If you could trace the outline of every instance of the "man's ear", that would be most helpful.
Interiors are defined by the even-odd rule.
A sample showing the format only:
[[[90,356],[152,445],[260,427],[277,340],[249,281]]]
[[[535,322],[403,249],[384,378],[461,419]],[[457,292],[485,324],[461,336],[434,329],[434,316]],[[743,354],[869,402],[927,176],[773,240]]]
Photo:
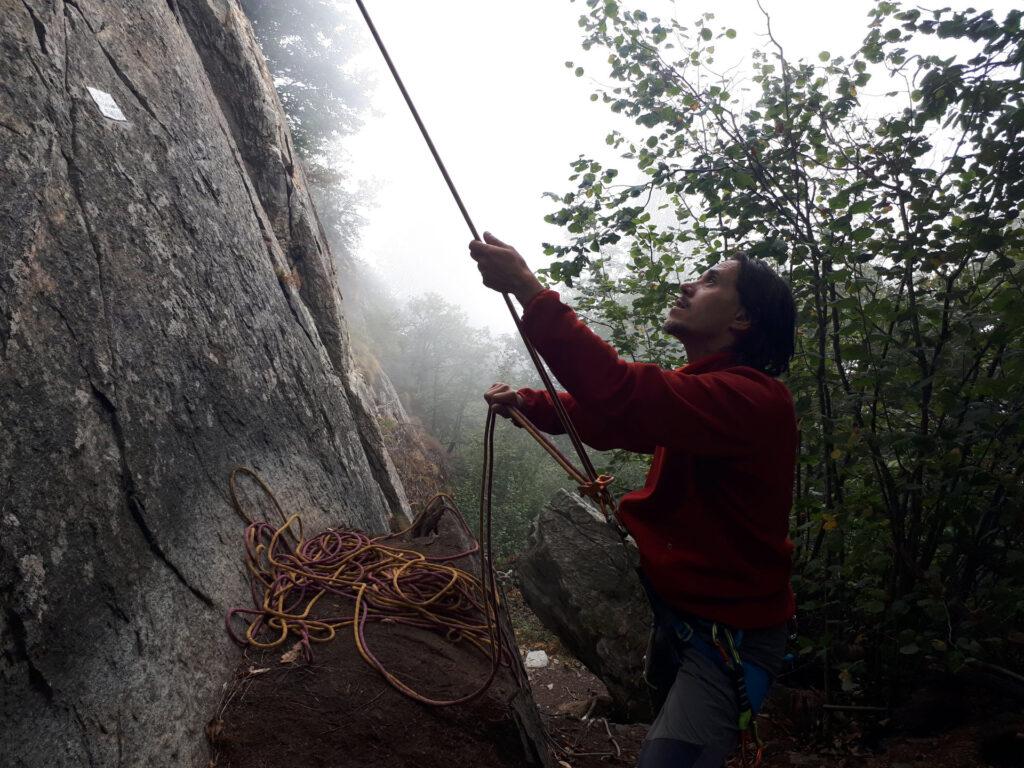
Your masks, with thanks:
[[[737,312],[733,320],[730,324],[729,329],[737,333],[744,333],[748,331],[752,324],[747,312],[742,306]]]

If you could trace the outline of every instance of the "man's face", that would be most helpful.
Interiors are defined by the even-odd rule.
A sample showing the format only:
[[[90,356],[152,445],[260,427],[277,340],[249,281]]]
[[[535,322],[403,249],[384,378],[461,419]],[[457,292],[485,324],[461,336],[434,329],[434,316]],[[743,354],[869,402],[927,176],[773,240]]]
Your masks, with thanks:
[[[748,328],[749,324],[739,299],[736,283],[741,264],[734,260],[726,260],[706,271],[696,280],[682,285],[680,296],[669,309],[663,327],[666,332],[684,342],[711,342],[728,341],[729,337]]]

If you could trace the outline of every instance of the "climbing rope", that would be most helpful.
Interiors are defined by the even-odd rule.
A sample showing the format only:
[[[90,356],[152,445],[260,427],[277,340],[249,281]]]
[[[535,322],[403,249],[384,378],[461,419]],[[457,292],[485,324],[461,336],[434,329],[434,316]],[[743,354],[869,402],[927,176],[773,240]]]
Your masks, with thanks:
[[[339,629],[350,628],[359,655],[401,693],[426,705],[447,706],[469,702],[485,692],[502,665],[511,667],[521,685],[524,681],[498,623],[499,597],[490,560],[490,502],[481,505],[481,538],[487,543],[482,552],[450,496],[435,495],[410,527],[400,532],[372,538],[357,530],[331,529],[306,540],[298,514],[286,515],[272,490],[257,473],[241,466],[232,472],[228,481],[232,505],[245,523],[245,562],[250,575],[253,608],[232,607],[226,615],[227,632],[238,643],[265,650],[281,648],[291,636],[297,639],[307,660],[312,657],[311,644],[333,641]],[[366,634],[366,624],[383,622],[414,627],[439,634],[454,643],[467,642],[491,662],[486,679],[473,692],[451,699],[437,699],[419,692],[391,672],[373,651]],[[446,510],[452,513],[474,545],[463,552],[434,557],[390,545],[388,541],[413,530],[426,517],[438,516]],[[244,512],[236,490],[238,474],[250,475],[272,502],[282,520],[280,524],[252,520]],[[451,562],[480,552],[480,577],[453,566]],[[234,629],[238,619],[248,620],[243,632]],[[493,414],[488,418],[493,443]],[[493,444],[487,453],[493,458]]]
[[[497,407],[489,408],[485,428],[479,529],[483,547],[476,543],[466,551],[437,558],[384,543],[415,528],[424,516],[449,509],[471,539],[472,535],[452,499],[442,493],[431,500],[410,527],[398,533],[371,538],[359,531],[333,528],[307,540],[298,514],[286,515],[269,485],[255,471],[239,466],[229,476],[230,503],[245,523],[245,561],[250,577],[253,608],[230,608],[225,619],[228,633],[238,643],[265,650],[280,648],[292,636],[297,637],[307,659],[312,658],[312,644],[332,641],[340,629],[351,627],[358,654],[400,692],[421,703],[442,706],[466,703],[481,695],[490,685],[502,664],[512,668],[521,686],[526,683],[499,626],[498,610],[500,603],[491,560],[491,530],[494,442]],[[453,642],[468,642],[490,660],[490,672],[478,689],[455,699],[436,699],[418,692],[385,667],[367,642],[366,624],[387,622],[437,632]],[[526,333],[508,293],[503,296],[518,331],[550,397],[553,407],[584,468],[579,470],[516,408],[509,409],[512,419],[534,437],[578,485],[581,493],[597,501],[608,518],[612,500],[608,487],[614,478],[598,475],[538,353]],[[476,240],[480,237],[362,1],[355,0],[471,232]],[[248,474],[271,501],[282,522],[252,521],[243,509],[237,493],[237,475]],[[480,574],[477,578],[449,562],[480,552]],[[351,614],[331,616],[338,604],[351,603]],[[232,624],[248,618],[245,630],[240,635]]]
[[[550,397],[554,409],[580,460],[585,478],[583,485],[603,491],[610,479],[606,479],[603,485],[590,459],[580,436],[560,399],[535,347],[526,334],[520,317],[507,293],[503,293],[503,298],[530,357]],[[479,234],[418,112],[362,0],[355,1],[437,165],[474,239],[481,240]],[[594,490],[592,495],[597,499],[598,490]]]
[[[614,480],[613,476],[602,474],[590,479],[578,469],[572,465],[571,461],[518,409],[513,406],[506,406],[511,419],[535,439],[554,459],[577,485],[581,494],[592,499],[598,503],[605,518],[609,519],[614,506],[614,502],[609,491],[609,487]]]
[[[339,629],[351,627],[354,643],[361,657],[399,691],[418,702],[441,707],[469,702],[484,693],[502,665],[510,667],[521,685],[526,684],[497,620],[500,601],[492,564],[491,531],[495,425],[500,406],[490,407],[485,424],[478,542],[450,496],[435,494],[409,527],[396,533],[371,538],[358,530],[332,528],[306,540],[299,514],[287,515],[270,486],[252,469],[236,467],[229,476],[229,494],[233,508],[245,524],[245,562],[249,575],[253,608],[233,607],[226,614],[227,633],[238,643],[267,651],[282,647],[291,636],[297,639],[307,660],[312,659],[312,644],[333,641]],[[432,631],[454,643],[467,642],[491,661],[488,676],[474,691],[453,699],[437,699],[418,692],[391,672],[373,651],[367,639],[366,624],[387,622]],[[464,551],[441,556],[429,556],[387,543],[416,529],[423,520],[437,517],[450,511],[473,544]],[[536,439],[580,487],[581,492],[597,500],[605,510],[611,478],[603,475],[590,482],[518,409],[509,408],[512,419]],[[280,522],[254,521],[244,510],[238,493],[238,475],[249,475],[272,503]],[[479,577],[452,565],[453,561],[479,553]],[[238,619],[247,622],[244,631],[235,631]],[[352,609],[335,615],[346,602]]]

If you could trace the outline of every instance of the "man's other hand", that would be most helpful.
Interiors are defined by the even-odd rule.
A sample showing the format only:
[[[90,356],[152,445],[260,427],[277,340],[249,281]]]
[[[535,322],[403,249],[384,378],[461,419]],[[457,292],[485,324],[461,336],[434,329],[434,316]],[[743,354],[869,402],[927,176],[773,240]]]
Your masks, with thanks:
[[[477,263],[485,286],[500,292],[513,294],[524,308],[543,287],[525,261],[514,248],[502,242],[486,231],[483,241],[473,240],[469,246],[471,256]]]
[[[508,407],[512,406],[517,408],[521,406],[521,398],[513,388],[504,383],[495,383],[488,389],[484,395],[485,401],[491,406],[496,406],[496,412],[502,416],[508,418],[510,414]]]

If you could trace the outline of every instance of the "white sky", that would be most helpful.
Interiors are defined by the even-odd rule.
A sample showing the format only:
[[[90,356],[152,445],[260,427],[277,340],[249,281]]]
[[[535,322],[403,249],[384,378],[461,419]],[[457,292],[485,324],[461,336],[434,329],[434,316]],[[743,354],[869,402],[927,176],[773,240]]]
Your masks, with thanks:
[[[566,0],[365,0],[366,5],[479,231],[488,230],[516,247],[534,268],[546,265],[540,243],[561,238],[559,229],[542,221],[554,204],[540,195],[545,191],[568,192],[569,163],[581,153],[606,158],[604,138],[610,129],[630,127],[602,103],[588,100],[596,81],[609,82],[603,53],[581,51],[577,20],[587,5]],[[511,333],[513,324],[499,295],[484,288],[466,249],[471,236],[379,53],[366,32],[367,49],[358,64],[376,74],[377,86],[364,131],[344,142],[354,180],[374,185],[376,207],[369,210],[358,256],[376,267],[400,297],[433,291],[464,308],[474,323]],[[871,0],[761,0],[772,17],[772,30],[791,60],[816,58],[823,49],[835,56],[852,54],[866,33]],[[705,11],[715,12],[714,24],[736,28],[739,37],[720,48],[742,56],[763,43],[764,20],[754,0],[708,0],[674,4],[680,23],[689,24]],[[665,0],[624,3],[667,17],[673,4]],[[1015,3],[1001,1],[977,4],[1003,15]],[[563,63],[570,59],[586,67],[586,76],[577,79]],[[962,9],[967,3],[949,0],[940,4]],[[874,81],[866,90],[888,90]],[[627,160],[616,165],[625,173]]]

